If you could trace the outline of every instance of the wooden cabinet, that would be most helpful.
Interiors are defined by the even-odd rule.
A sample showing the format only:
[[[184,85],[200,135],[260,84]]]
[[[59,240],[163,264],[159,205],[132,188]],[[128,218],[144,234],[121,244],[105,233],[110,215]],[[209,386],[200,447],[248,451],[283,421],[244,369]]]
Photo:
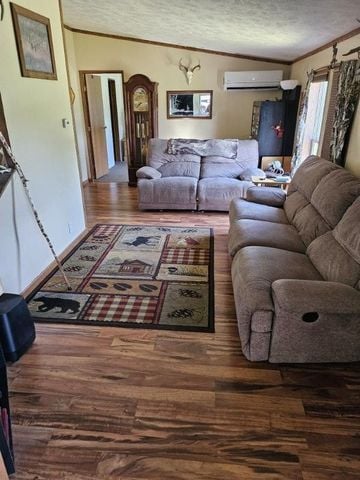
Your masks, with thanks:
[[[4,355],[0,346],[0,451],[6,470],[9,475],[15,472],[13,457],[12,435],[11,428],[10,413],[6,366]]]
[[[300,93],[300,85],[293,90],[284,91],[282,100],[271,100],[254,102],[253,107],[251,130],[251,137],[257,139],[259,143],[259,150],[260,164],[262,156],[291,156],[293,152],[293,147]]]
[[[126,115],[127,131],[128,164],[129,174],[129,185],[135,186],[137,182],[136,175],[136,170],[146,164],[146,158],[149,139],[158,137],[158,104],[157,83],[152,81],[144,75],[140,74],[135,74],[125,84]]]

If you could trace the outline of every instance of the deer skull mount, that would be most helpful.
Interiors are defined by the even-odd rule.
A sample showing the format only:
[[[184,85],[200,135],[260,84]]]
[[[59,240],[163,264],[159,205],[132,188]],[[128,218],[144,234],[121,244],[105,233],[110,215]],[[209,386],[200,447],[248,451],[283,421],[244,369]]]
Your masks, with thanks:
[[[179,69],[184,72],[186,77],[187,83],[189,85],[191,84],[194,71],[197,69],[201,70],[200,62],[196,65],[194,67],[190,67],[190,63],[188,67],[186,67],[182,62],[182,57],[179,62]]]

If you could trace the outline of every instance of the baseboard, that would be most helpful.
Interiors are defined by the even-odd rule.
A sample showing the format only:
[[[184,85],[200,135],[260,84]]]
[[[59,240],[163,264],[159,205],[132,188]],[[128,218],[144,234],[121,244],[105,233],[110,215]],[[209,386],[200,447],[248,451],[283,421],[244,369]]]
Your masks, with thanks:
[[[55,260],[54,260],[21,292],[21,295],[25,298],[35,289],[36,289],[41,282],[48,276],[57,265]],[[88,229],[85,229],[82,233],[78,235],[58,257],[60,261],[64,259],[71,251],[76,245],[79,242],[88,234]]]

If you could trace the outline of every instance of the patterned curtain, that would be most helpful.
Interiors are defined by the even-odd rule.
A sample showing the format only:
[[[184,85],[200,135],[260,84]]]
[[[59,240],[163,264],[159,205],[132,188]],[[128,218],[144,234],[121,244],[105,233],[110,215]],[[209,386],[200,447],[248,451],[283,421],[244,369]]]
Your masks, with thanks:
[[[308,77],[305,89],[302,96],[301,105],[300,103],[298,122],[296,138],[296,142],[291,164],[291,169],[293,175],[301,162],[301,152],[302,144],[304,139],[306,119],[307,118],[308,104],[310,88],[311,84],[314,79],[314,70],[312,70],[308,73]]]
[[[344,166],[345,160],[343,153],[346,135],[351,127],[354,114],[360,94],[360,60],[352,60],[345,62],[341,62],[339,69],[339,75],[338,88],[336,100],[334,123],[332,131],[332,137],[330,143],[330,160],[339,165]]]

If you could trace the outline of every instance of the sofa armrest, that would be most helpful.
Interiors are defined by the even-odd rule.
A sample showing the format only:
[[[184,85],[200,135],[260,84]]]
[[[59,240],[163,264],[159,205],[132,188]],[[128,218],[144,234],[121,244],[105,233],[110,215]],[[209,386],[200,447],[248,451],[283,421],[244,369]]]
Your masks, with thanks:
[[[252,176],[256,176],[265,177],[265,172],[262,170],[256,167],[248,167],[240,174],[238,178],[241,180],[251,181],[251,178]]]
[[[148,166],[143,166],[136,171],[136,174],[137,178],[142,179],[157,179],[162,177],[161,173],[157,170],[152,167]]]
[[[283,279],[273,282],[272,287],[274,310],[271,345],[269,358],[271,362],[344,362],[360,360],[360,292],[350,286],[335,282]]]
[[[256,203],[263,204],[276,207],[282,207],[285,201],[286,197],[286,192],[281,189],[270,187],[263,187],[251,186],[247,191],[246,200]]]
[[[336,282],[318,281],[287,279],[284,279],[273,282],[272,287],[274,303],[282,309],[292,312],[296,311],[305,313],[310,311],[313,312],[323,313],[351,315],[355,314],[360,315],[360,292],[348,285]]]

